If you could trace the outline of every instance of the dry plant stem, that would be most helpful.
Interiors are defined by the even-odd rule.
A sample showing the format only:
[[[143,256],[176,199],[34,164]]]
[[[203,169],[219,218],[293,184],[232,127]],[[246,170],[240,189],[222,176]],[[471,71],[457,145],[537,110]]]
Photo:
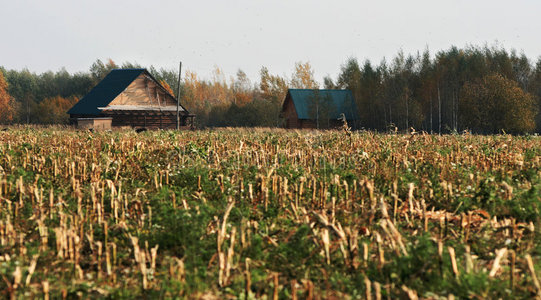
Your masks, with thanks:
[[[532,258],[530,254],[526,254],[525,257],[527,264],[527,266],[530,272],[532,279],[533,282],[538,292],[537,295],[538,297],[541,296],[541,286],[538,280]]]
[[[44,296],[44,299],[47,300],[49,299],[49,282],[47,281],[42,281],[42,288]]]
[[[428,220],[427,213],[426,204],[424,200],[422,200],[423,218],[423,226],[424,232],[428,232]]]
[[[470,273],[472,272],[474,268],[473,259],[471,254],[471,250],[469,245],[466,245],[465,247],[465,251],[466,269],[466,273]]]
[[[373,282],[375,293],[375,299],[377,300],[381,300],[381,287],[380,283],[376,282]]]
[[[248,299],[250,295],[251,287],[251,276],[249,266],[250,260],[251,259],[247,258],[245,260],[245,282],[246,280],[245,287],[245,299]]]
[[[290,283],[291,287],[291,299],[293,300],[297,300],[297,282],[294,278]]]
[[[28,274],[25,281],[25,285],[27,285],[28,286],[30,284],[31,278],[36,268],[37,263],[39,256],[40,255],[34,255],[31,263],[29,268],[28,269]]]
[[[314,289],[313,283],[311,281],[307,281],[307,293],[306,300],[310,300],[314,299],[314,292],[313,287]]]
[[[372,299],[371,286],[371,281],[366,277],[364,278],[365,288],[365,295],[366,299]]]
[[[406,294],[408,298],[408,299],[413,300],[418,300],[418,298],[417,293],[413,290],[404,285],[403,284],[402,289]]]
[[[516,254],[514,250],[511,250],[511,255],[510,274],[510,288],[513,292],[514,290],[515,286],[514,280],[515,282],[515,270],[516,258]]]
[[[503,248],[496,251],[496,257],[493,264],[492,268],[489,274],[490,277],[494,277],[500,268],[500,265],[501,261],[507,253],[507,248]]]
[[[273,300],[278,300],[279,286],[278,275],[279,274],[275,273],[273,275],[273,282],[274,286],[273,291]]]
[[[218,281],[219,285],[223,287],[227,284],[233,256],[234,247],[236,231],[236,228],[234,228],[231,234],[230,245],[227,254],[223,251],[222,247],[224,242],[226,238],[227,223],[227,219],[231,211],[234,206],[234,202],[230,197],[229,201],[230,201],[226,209],[222,222],[220,229],[217,235],[217,248],[219,272]]]
[[[455,277],[458,277],[460,275],[459,272],[457,263],[455,253],[455,251],[453,247],[448,247],[448,251],[450,256],[452,266],[452,270],[455,275]]]

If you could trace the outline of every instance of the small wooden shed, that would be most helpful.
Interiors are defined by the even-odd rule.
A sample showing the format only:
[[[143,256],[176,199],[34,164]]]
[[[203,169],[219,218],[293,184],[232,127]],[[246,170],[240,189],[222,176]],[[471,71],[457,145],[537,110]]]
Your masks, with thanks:
[[[87,129],[104,130],[108,130],[112,128],[112,118],[110,117],[97,117],[95,118],[77,118],[76,120],[77,126],[78,128]]]
[[[183,129],[192,129],[194,125],[194,115],[189,113],[179,102],[177,108],[177,99],[166,89],[145,69],[114,69],[86,95],[68,111],[71,123],[83,128],[95,128],[95,126],[106,126],[106,120],[110,120],[110,126],[114,127],[127,126],[135,128],[164,129],[175,129],[177,125],[177,110],[179,121],[179,127]]]
[[[355,129],[359,119],[357,107],[351,91],[347,90],[319,89],[289,89],[284,100],[282,107],[281,115],[285,122],[285,128],[310,128],[314,129],[335,128],[343,125],[342,116],[346,118],[349,126]]]

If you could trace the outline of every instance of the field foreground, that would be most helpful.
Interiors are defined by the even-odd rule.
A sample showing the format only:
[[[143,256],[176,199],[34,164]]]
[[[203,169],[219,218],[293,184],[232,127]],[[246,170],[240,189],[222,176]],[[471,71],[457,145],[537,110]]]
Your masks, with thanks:
[[[0,296],[20,298],[36,297],[187,298],[295,299],[393,298],[531,298],[541,294],[541,218],[541,138],[530,136],[419,136],[332,132],[230,129],[188,132],[157,131],[138,134],[132,131],[96,133],[51,128],[12,128],[0,134]]]

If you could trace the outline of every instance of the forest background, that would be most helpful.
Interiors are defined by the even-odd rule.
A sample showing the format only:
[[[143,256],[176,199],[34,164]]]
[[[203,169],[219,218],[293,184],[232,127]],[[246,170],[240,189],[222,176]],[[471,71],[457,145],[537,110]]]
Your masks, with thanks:
[[[376,64],[368,60],[360,62],[355,58],[349,58],[341,66],[337,78],[325,77],[321,83],[314,78],[314,72],[309,62],[297,62],[290,76],[273,74],[265,67],[261,67],[259,82],[252,82],[240,68],[234,76],[227,77],[217,65],[210,80],[201,78],[194,72],[187,70],[182,75],[180,90],[180,101],[190,112],[195,114],[198,128],[231,126],[250,127],[280,127],[284,123],[280,116],[281,105],[288,88],[301,88],[350,89],[354,95],[360,118],[358,127],[378,131],[386,131],[392,128],[403,130],[413,128],[433,133],[448,133],[466,131],[483,134],[502,133],[541,133],[541,57],[534,62],[524,54],[498,47],[475,47],[458,48],[454,46],[433,55],[427,50],[421,53],[406,55],[401,51],[389,61],[385,59]],[[104,61],[97,59],[86,72],[70,73],[63,68],[56,72],[34,73],[27,69],[19,70],[9,70],[0,66],[0,124],[69,124],[67,110],[90,90],[114,68],[144,68],[140,64],[127,62],[118,65],[111,59]],[[157,69],[152,66],[146,67],[152,75],[177,97],[178,71],[174,69]]]

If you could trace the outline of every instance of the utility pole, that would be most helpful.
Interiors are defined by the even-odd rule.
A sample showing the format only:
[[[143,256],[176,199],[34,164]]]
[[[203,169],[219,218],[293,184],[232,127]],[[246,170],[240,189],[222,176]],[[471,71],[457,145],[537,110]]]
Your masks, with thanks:
[[[178,83],[177,90],[177,108],[176,112],[177,124],[177,132],[180,128],[180,118],[179,114],[180,100],[180,94],[181,76],[182,62],[180,62],[179,67]]]

